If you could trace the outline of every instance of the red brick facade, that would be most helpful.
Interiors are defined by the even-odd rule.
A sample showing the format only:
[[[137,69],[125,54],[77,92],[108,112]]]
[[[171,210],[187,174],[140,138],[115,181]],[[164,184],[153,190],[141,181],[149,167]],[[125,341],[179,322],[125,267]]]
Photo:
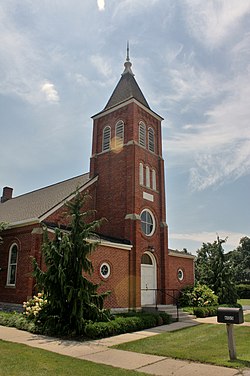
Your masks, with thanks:
[[[155,303],[153,296],[149,300],[143,291],[150,288],[157,290],[157,304],[171,303],[170,290],[178,289],[194,283],[193,258],[187,255],[168,253],[168,229],[166,222],[164,164],[162,153],[161,117],[152,111],[144,104],[133,98],[129,98],[121,103],[105,109],[93,117],[93,132],[92,155],[90,161],[90,179],[97,178],[88,188],[91,198],[85,209],[96,209],[97,218],[106,218],[106,222],[101,226],[100,233],[102,239],[112,238],[117,241],[102,241],[91,257],[94,268],[93,280],[98,283],[102,282],[100,291],[110,290],[111,294],[106,303],[108,307],[117,308],[138,308],[146,302]],[[42,241],[41,224],[11,228],[3,233],[4,242],[0,247],[0,302],[21,303],[33,294],[34,288],[34,282],[31,276],[31,256],[41,259],[41,245]],[[10,247],[15,241],[18,247],[18,256],[16,280],[15,286],[6,287],[9,252]],[[43,221],[54,224],[65,223],[66,219],[63,215],[66,207],[58,205],[44,216]],[[145,209],[152,215],[154,220],[152,233],[146,235],[142,230],[141,215]],[[123,121],[124,129],[124,135],[122,144],[116,148],[116,126],[119,121]],[[103,151],[103,129],[110,126],[111,136],[110,148]],[[145,125],[146,135],[146,144],[141,146],[139,127],[141,122]],[[101,277],[100,268],[103,263],[107,263],[110,269],[110,275],[106,278]],[[150,128],[154,135],[154,150],[150,150],[149,143],[149,132]],[[149,255],[148,261],[142,261],[142,256]],[[143,182],[140,173],[140,163],[143,169]],[[183,271],[183,279],[177,273]]]

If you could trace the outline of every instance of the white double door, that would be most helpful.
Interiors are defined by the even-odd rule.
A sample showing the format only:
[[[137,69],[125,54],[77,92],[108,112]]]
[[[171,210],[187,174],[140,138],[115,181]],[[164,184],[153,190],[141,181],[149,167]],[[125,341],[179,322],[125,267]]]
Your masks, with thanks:
[[[141,264],[141,304],[142,306],[154,304],[156,303],[156,290],[157,286],[156,269],[156,265],[155,260],[152,259],[152,263],[151,265],[147,264]]]

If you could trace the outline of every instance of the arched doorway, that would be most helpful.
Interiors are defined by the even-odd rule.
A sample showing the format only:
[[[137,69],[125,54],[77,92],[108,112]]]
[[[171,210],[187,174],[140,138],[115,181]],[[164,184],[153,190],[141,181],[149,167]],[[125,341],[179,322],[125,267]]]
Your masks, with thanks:
[[[146,252],[142,255],[141,262],[141,306],[149,305],[151,304],[155,304],[156,302],[157,276],[156,269],[156,262],[155,258],[152,253],[148,252]]]

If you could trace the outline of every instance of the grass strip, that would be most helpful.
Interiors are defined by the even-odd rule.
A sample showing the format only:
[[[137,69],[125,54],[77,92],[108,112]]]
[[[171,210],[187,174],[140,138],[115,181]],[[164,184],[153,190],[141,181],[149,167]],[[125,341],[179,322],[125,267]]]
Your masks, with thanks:
[[[196,326],[172,332],[165,333],[144,339],[115,346],[114,347],[119,349],[136,352],[156,355],[180,359],[189,360],[236,368],[241,368],[250,367],[250,327],[246,327],[234,325],[234,332],[236,344],[237,360],[233,361],[229,360],[226,325],[203,324]]]
[[[250,314],[246,314],[245,316],[244,314],[244,321],[246,322],[250,322]]]
[[[147,375],[144,373],[139,373],[135,371],[126,370],[109,366],[78,359],[67,356],[61,355],[44,350],[30,347],[25,345],[8,342],[0,340],[0,376],[53,376],[57,375],[64,376],[81,376],[85,375],[92,376],[126,376]]]

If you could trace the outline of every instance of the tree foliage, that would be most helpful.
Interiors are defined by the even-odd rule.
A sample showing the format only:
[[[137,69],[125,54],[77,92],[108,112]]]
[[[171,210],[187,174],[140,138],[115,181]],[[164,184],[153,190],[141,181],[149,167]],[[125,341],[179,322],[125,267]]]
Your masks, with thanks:
[[[218,297],[219,303],[232,304],[236,304],[237,298],[236,289],[233,280],[233,275],[232,270],[223,249],[222,245],[227,239],[223,240],[218,237],[217,240],[212,243],[203,243],[201,249],[197,251],[196,268],[196,279],[200,284],[204,284],[211,288]]]
[[[93,231],[100,225],[100,221],[93,221],[89,223],[86,220],[90,212],[82,212],[82,208],[86,200],[78,191],[73,202],[67,202],[70,216],[70,231],[64,231],[58,228],[56,229],[54,238],[51,240],[46,229],[44,233],[44,242],[42,248],[46,269],[42,271],[34,259],[34,275],[37,281],[37,285],[40,290],[43,290],[46,297],[47,303],[38,315],[38,319],[50,330],[54,328],[56,332],[81,334],[87,320],[98,321],[108,317],[108,311],[103,309],[103,302],[108,293],[97,294],[98,285],[88,280],[93,271],[93,267],[89,256],[96,246],[96,242],[90,241],[89,240]]]
[[[229,262],[230,262],[234,277],[236,283],[250,283],[250,238],[246,237],[244,237],[240,240],[240,244],[235,251],[229,252],[228,257]]]
[[[0,222],[0,233],[5,229],[7,228],[7,224],[3,222]],[[0,245],[3,241],[3,240],[0,234]]]
[[[180,306],[185,307],[185,306],[196,307],[203,307],[214,306],[218,305],[218,297],[214,293],[207,285],[203,285],[197,282],[196,286],[188,286],[184,287],[181,291],[180,299],[179,300]]]

